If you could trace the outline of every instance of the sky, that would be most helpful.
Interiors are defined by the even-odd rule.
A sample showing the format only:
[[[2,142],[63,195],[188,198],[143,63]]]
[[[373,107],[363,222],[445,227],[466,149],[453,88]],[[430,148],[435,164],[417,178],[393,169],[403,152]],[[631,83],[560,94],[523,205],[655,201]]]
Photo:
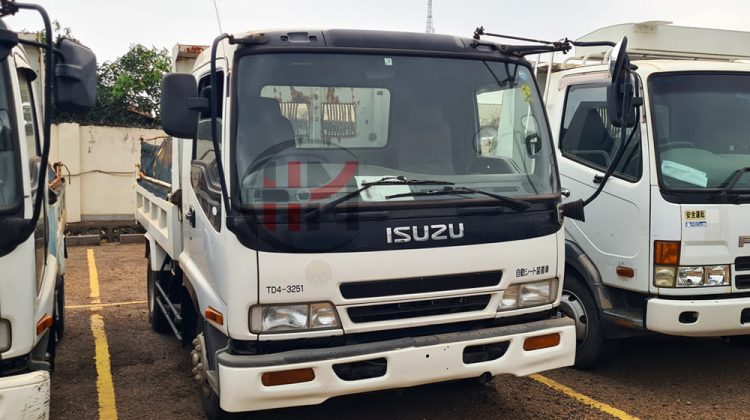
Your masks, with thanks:
[[[542,39],[576,38],[598,28],[619,23],[661,20],[681,25],[750,31],[750,2],[743,0],[621,0],[523,0],[433,0],[433,21],[437,33],[471,36],[476,26],[484,26],[486,31]],[[170,48],[176,44],[208,44],[220,32],[213,0],[37,0],[48,12],[51,18],[72,29],[73,35],[95,51],[99,62],[110,61],[125,53],[132,44]],[[379,0],[373,1],[345,0],[215,0],[223,31],[232,32],[278,28],[344,28],[395,30],[425,32],[427,0]],[[23,11],[19,15],[5,18],[14,30],[39,30],[43,27],[40,19],[33,11]]]

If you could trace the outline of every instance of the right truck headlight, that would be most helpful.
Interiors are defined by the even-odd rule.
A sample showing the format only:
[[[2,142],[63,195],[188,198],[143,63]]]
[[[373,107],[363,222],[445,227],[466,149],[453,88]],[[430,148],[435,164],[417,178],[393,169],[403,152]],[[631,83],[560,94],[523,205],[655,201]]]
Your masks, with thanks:
[[[655,287],[674,288],[681,288],[723,286],[731,285],[730,265],[679,265],[681,241],[667,241],[657,240],[654,244],[654,275],[653,282]]]
[[[654,285],[658,287],[675,288],[708,287],[715,286],[729,286],[731,281],[730,270],[730,265],[713,265],[709,266],[656,266],[654,273]]]
[[[545,280],[513,284],[509,286],[503,291],[503,295],[497,310],[502,311],[537,306],[552,303],[557,299],[558,289],[558,280],[555,278]]]

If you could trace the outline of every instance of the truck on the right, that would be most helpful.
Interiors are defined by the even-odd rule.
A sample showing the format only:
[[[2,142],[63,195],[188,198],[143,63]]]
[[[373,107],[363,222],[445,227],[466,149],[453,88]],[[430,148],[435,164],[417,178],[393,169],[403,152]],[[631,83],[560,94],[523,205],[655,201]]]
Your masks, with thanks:
[[[584,36],[577,41],[627,40],[634,113],[619,122],[611,114],[621,112],[607,96],[613,95],[607,63],[616,50],[603,47],[577,47],[573,58],[538,66],[540,83],[546,80],[545,98],[559,164],[563,193],[570,201],[590,196],[604,179],[606,183],[599,198],[586,207],[586,222],[565,218],[566,262],[561,310],[576,321],[577,368],[593,368],[609,359],[621,338],[650,332],[679,336],[699,337],[720,336],[742,343],[750,341],[750,69],[750,56],[750,33],[675,26],[663,21],[610,26]],[[615,165],[611,178],[603,176],[610,165]],[[627,136],[619,137],[620,128],[628,129]]]

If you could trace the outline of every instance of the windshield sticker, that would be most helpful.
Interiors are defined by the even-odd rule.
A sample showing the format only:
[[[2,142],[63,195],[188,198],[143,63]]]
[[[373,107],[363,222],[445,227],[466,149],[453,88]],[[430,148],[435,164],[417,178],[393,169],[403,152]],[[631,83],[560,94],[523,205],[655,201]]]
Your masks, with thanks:
[[[365,190],[360,193],[360,197],[362,201],[407,201],[414,200],[414,197],[401,197],[389,199],[385,197],[398,194],[407,194],[411,192],[411,187],[408,185],[376,185]],[[382,176],[354,176],[358,189],[363,188],[365,183],[369,183],[378,181],[382,179]]]
[[[384,61],[385,66],[391,66],[393,65],[392,58],[388,57],[386,57],[385,56]]]
[[[532,91],[529,85],[524,83],[521,87],[524,97],[524,99],[527,103],[532,104],[533,102]]]
[[[686,228],[697,228],[706,226],[706,219],[705,210],[686,210],[684,213],[684,224]]]
[[[667,160],[663,160],[661,169],[663,175],[694,185],[705,188],[708,183],[708,178],[706,173],[691,167],[675,162]]]

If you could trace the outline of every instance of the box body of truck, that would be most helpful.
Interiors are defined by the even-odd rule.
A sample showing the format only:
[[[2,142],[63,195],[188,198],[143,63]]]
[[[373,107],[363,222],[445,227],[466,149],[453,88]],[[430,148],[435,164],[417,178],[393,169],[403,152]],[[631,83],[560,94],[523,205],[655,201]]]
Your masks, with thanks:
[[[647,331],[684,336],[734,336],[750,334],[750,296],[746,279],[750,250],[741,240],[750,232],[747,198],[749,177],[743,176],[750,162],[750,146],[745,112],[750,109],[745,83],[750,73],[750,65],[733,61],[742,58],[735,42],[725,42],[747,34],[650,24],[614,26],[588,35],[585,40],[624,32],[633,42],[630,51],[635,66],[636,85],[643,100],[635,127],[627,128],[630,141],[599,199],[587,207],[586,224],[567,219],[565,229],[568,238],[566,284],[586,285],[586,305],[577,295],[583,288],[565,294],[563,306],[569,314],[596,312],[595,325],[578,323],[579,350],[589,340],[620,337]],[[608,119],[606,86],[610,83],[607,66],[592,64],[589,57],[588,63],[551,73],[547,90],[547,106],[558,153],[563,187],[570,189],[572,198],[589,196],[595,189],[620,146],[619,131]],[[687,35],[697,32],[716,42],[693,43]]]
[[[571,320],[557,316],[564,255],[556,167],[539,95],[527,61],[472,46],[472,40],[434,35],[334,30],[245,34],[218,44],[215,81],[210,78],[210,49],[198,57],[191,74],[199,96],[206,98],[218,91],[217,125],[221,154],[212,146],[210,110],[200,110],[195,138],[172,139],[143,159],[137,191],[136,219],[147,229],[149,264],[149,303],[152,326],[193,343],[194,373],[212,410],[247,411],[319,403],[338,395],[505,374],[523,375],[572,364],[575,339]],[[228,191],[221,191],[216,160],[221,160],[227,175]],[[159,165],[171,165],[171,174],[160,170]]]

